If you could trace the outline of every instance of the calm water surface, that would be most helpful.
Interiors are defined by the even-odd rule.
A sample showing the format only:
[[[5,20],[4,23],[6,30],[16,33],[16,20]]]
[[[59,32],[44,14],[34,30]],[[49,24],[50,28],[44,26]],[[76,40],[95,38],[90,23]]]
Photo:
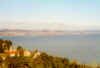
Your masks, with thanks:
[[[3,36],[0,36],[0,38],[11,40],[13,41],[15,46],[20,45],[22,45],[24,48],[33,50],[36,49],[37,49],[48,52],[49,54],[63,57],[68,57],[70,59],[76,59],[80,61],[82,63],[89,63],[95,61],[100,62],[100,35],[54,35],[50,36],[19,36],[13,37],[15,36],[8,36],[10,37],[6,36],[7,37]]]

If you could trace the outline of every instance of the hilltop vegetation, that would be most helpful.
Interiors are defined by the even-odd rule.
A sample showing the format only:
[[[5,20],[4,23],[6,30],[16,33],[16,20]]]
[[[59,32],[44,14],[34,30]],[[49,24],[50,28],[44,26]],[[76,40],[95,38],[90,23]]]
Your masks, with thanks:
[[[71,62],[68,58],[65,58],[53,56],[46,54],[48,53],[42,52],[38,52],[38,50],[34,50],[34,52],[24,49],[22,46],[18,46],[17,48],[14,48],[13,44],[10,40],[6,40],[0,39],[0,68],[100,68],[99,65],[92,66],[84,64],[78,64],[78,62],[76,61]]]

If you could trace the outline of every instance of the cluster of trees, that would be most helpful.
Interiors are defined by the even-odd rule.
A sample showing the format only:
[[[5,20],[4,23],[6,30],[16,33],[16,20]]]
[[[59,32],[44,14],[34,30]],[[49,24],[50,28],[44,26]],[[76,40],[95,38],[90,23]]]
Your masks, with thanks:
[[[16,68],[16,66],[22,68],[100,68],[100,66],[97,66],[95,67],[84,64],[78,64],[77,61],[71,62],[69,59],[65,58],[52,56],[47,54],[48,53],[42,52],[41,53],[39,57],[38,55],[38,57],[34,59],[30,57],[28,57],[28,58],[23,56],[17,57],[12,57],[7,59],[9,60],[10,59],[9,63],[11,61],[13,62],[10,64],[15,64],[15,67],[12,68]],[[24,67],[21,67],[22,66]]]
[[[46,52],[41,52],[40,56],[39,56],[36,58],[35,59],[31,58],[26,58],[24,57],[14,58],[18,60],[18,63],[14,66],[18,65],[21,65],[22,66],[23,63],[23,66],[25,66],[25,68],[96,68],[100,68],[99,66],[95,67],[90,66],[83,64],[78,64],[76,61],[72,62],[68,59],[66,58],[57,57],[51,56],[45,53]],[[14,68],[16,67],[12,67]],[[13,60],[14,60],[14,59],[13,58]],[[24,68],[24,67],[22,67],[23,68]]]
[[[8,50],[13,49],[13,45],[12,41],[8,40],[6,40],[0,39],[0,53],[5,53],[5,51],[10,51]],[[17,48],[17,52],[18,51],[20,56],[24,56],[24,51],[23,47],[19,45]]]
[[[12,46],[13,48],[12,43],[10,40],[6,40],[0,39],[0,53],[4,53],[5,50],[9,50]]]
[[[67,58],[57,57],[51,56],[47,54],[44,52],[42,52],[40,56],[38,56],[35,60],[34,58],[33,64],[33,68],[94,68],[93,66],[89,66],[84,64],[78,64],[77,61],[72,62],[68,59]],[[100,68],[98,65],[97,67],[95,67],[95,68],[97,68]]]

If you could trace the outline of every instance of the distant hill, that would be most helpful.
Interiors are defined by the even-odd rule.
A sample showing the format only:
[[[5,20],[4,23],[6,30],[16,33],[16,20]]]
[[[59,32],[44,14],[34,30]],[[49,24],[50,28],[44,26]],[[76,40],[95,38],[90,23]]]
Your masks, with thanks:
[[[0,36],[20,36],[33,35],[78,35],[85,34],[83,35],[92,34],[100,34],[100,31],[56,31],[42,30],[31,30],[17,29],[1,29],[0,32]]]

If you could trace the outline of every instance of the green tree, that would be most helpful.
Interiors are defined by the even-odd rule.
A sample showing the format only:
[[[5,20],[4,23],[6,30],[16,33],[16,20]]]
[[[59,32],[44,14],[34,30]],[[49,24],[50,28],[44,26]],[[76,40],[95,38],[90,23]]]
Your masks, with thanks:
[[[12,46],[13,48],[12,43],[10,40],[6,40],[0,39],[0,53],[4,53],[5,50],[10,50],[10,49]]]
[[[24,51],[23,47],[19,45],[17,48],[17,50],[19,54],[20,57],[24,56]]]
[[[0,53],[3,53],[2,42],[3,44],[3,39],[0,39]]]

